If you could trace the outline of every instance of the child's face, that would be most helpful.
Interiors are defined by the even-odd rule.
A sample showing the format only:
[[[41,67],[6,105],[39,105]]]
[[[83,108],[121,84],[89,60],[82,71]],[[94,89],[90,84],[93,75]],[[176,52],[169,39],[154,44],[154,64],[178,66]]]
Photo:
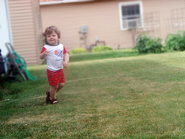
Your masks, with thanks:
[[[47,41],[49,44],[50,45],[58,45],[58,41],[59,39],[57,34],[53,31],[52,34],[50,34],[46,35]]]

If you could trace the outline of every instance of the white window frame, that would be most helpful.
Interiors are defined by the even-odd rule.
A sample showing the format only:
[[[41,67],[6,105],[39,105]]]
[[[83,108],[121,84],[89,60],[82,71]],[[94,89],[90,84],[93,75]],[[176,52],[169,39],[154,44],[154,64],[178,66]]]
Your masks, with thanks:
[[[142,1],[133,1],[131,2],[123,2],[119,3],[119,11],[120,25],[121,30],[129,30],[129,28],[123,28],[122,24],[123,26],[122,13],[122,6],[125,5],[132,5],[139,4],[140,8],[140,12],[141,22],[142,26],[138,28],[144,28],[143,13],[143,6]]]

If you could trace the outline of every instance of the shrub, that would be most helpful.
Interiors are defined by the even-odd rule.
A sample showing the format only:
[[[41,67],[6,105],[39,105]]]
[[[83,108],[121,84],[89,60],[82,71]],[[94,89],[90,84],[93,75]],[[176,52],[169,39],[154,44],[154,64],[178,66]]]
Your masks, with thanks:
[[[86,50],[83,48],[76,48],[72,49],[69,53],[69,55],[75,54],[86,53]]]
[[[107,51],[114,50],[109,46],[97,46],[93,48],[92,51],[93,52],[98,52]]]
[[[140,34],[136,40],[136,45],[135,49],[137,49],[139,53],[160,53],[161,51],[162,46],[161,41],[161,39],[156,37],[149,36],[148,34]]]
[[[179,31],[175,34],[168,34],[165,41],[166,47],[166,49],[170,50],[181,51],[185,50],[185,31]]]

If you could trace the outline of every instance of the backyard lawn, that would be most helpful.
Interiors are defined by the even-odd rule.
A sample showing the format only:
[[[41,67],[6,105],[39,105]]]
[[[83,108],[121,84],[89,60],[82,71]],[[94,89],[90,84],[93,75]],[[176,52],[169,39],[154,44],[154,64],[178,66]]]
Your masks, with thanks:
[[[46,76],[46,65],[28,66],[28,70],[39,79],[35,81],[15,82],[11,84],[5,84],[4,97],[0,102],[0,138],[5,139],[36,138],[40,139],[63,138],[139,138],[185,138],[185,52],[171,52],[173,53],[152,54],[142,55],[132,54],[127,57],[111,56],[106,56],[106,52],[102,58],[98,54],[91,59],[88,54],[71,56],[69,66],[65,71],[66,83],[65,87],[57,94],[58,104],[46,104],[45,101],[46,96],[45,93],[49,88]],[[8,96],[5,94],[11,91]]]

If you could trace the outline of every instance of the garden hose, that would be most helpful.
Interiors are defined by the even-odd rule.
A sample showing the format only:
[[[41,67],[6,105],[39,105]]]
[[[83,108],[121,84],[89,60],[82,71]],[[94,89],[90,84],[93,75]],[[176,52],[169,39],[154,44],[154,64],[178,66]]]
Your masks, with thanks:
[[[37,78],[35,77],[27,70],[26,65],[24,61],[21,57],[21,56],[18,55],[16,51],[13,50],[13,52],[16,56],[15,62],[19,65],[18,67],[22,72],[22,69],[24,69],[26,74],[28,78],[29,79],[33,81],[37,80]],[[22,64],[22,65],[19,64],[23,63]]]

